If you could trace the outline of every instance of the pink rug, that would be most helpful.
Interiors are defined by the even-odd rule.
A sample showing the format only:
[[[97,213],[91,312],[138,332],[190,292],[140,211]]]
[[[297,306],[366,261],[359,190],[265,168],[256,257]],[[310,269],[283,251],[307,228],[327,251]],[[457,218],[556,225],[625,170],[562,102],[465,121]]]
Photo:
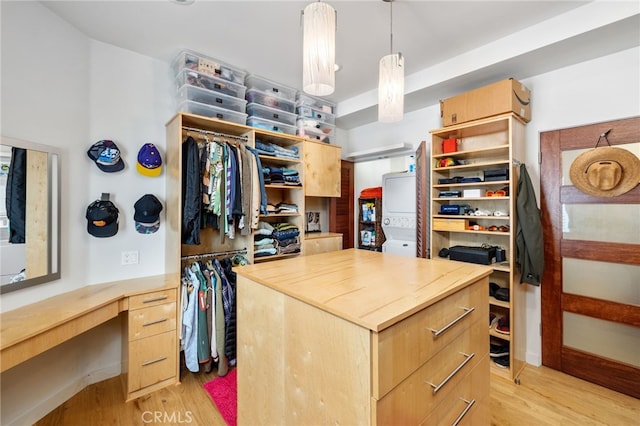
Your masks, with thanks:
[[[214,402],[218,410],[228,426],[237,426],[237,376],[235,368],[228,372],[228,374],[222,377],[217,377],[203,385],[204,389],[207,391]]]

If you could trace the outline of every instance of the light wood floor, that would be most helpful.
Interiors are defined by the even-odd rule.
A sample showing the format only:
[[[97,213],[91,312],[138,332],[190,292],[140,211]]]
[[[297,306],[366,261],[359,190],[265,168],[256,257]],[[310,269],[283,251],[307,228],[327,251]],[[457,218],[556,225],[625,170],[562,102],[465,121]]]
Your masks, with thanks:
[[[521,384],[516,386],[513,382],[491,375],[491,425],[544,426],[572,426],[603,425],[620,426],[640,424],[640,400],[589,383],[544,367],[527,366],[521,375]],[[118,377],[89,386],[38,422],[37,426],[86,425],[147,425],[172,424],[206,426],[225,426],[223,421],[202,385],[215,377],[215,374],[194,374],[184,371],[181,384],[167,388],[128,403],[123,403],[123,393]]]

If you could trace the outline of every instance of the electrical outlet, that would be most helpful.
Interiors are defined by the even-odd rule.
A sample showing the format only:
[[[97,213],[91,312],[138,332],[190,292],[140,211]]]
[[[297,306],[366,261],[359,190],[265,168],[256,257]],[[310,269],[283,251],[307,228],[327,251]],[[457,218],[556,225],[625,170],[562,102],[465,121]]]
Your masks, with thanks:
[[[139,262],[139,252],[137,251],[123,251],[121,254],[121,264],[123,265],[138,264]]]

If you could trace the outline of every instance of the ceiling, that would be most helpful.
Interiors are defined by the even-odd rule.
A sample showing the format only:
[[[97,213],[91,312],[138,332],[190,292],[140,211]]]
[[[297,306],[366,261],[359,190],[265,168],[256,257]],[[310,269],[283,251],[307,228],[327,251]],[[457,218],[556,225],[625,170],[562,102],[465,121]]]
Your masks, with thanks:
[[[613,2],[609,1],[419,1],[397,0],[393,3],[393,51],[401,51],[405,58],[405,112],[436,104],[439,100],[478,86],[509,77],[522,79],[575,63],[640,45],[640,3],[636,1]],[[301,12],[310,1],[234,1],[196,0],[190,5],[177,4],[180,0],[104,1],[49,1],[41,2],[53,12],[91,38],[167,62],[171,61],[181,49],[188,48],[296,89],[301,88],[302,38]],[[336,76],[336,91],[327,98],[338,104],[337,126],[347,129],[376,121],[378,64],[381,57],[390,53],[390,3],[379,0],[326,0],[337,10],[336,61],[341,67]]]

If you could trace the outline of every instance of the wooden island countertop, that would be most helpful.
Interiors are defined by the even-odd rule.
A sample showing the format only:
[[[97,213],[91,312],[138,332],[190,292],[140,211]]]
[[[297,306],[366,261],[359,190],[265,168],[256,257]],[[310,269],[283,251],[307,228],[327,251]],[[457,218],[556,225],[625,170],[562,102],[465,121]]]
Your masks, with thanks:
[[[468,263],[416,258],[355,249],[348,249],[309,256],[303,256],[277,261],[239,267],[235,270],[239,275],[340,317],[377,333],[488,275],[493,271],[490,267]]]

